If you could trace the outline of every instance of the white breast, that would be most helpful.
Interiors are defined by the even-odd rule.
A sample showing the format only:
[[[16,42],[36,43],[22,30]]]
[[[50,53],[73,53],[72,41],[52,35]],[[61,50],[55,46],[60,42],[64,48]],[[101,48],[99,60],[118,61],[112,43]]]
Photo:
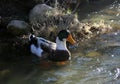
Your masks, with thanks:
[[[66,46],[66,39],[62,39],[64,40],[62,41],[61,42],[57,36],[56,43],[57,45],[56,49],[59,50],[68,50]]]

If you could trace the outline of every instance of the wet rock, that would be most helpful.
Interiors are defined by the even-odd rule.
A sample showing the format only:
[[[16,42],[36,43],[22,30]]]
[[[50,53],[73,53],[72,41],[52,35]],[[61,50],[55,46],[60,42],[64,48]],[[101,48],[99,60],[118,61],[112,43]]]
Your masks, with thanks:
[[[29,27],[28,23],[24,22],[26,21],[16,20],[12,20],[12,22],[11,20],[7,26],[8,31],[12,34],[14,35],[18,35],[27,34],[25,33],[29,32]]]
[[[45,4],[39,4],[35,6],[31,11],[29,15],[29,19],[35,34],[40,36],[49,38],[51,38],[49,37],[54,38],[59,31],[59,30],[64,29],[66,29],[70,27],[71,26],[73,26],[73,24],[77,24],[79,21],[77,17],[75,15],[69,14],[64,13],[62,10],[59,10],[55,8],[49,6]]]
[[[35,6],[31,11],[29,15],[29,19],[32,26],[33,32],[38,36],[42,36],[42,37],[51,39],[52,37],[53,41],[59,31],[62,29],[70,29],[71,33],[72,31],[76,39],[80,40],[83,39],[90,39],[90,38],[99,34],[105,33],[106,32],[110,30],[111,29],[110,25],[103,24],[105,23],[102,21],[99,23],[98,24],[84,23],[79,22],[77,15],[68,13],[62,11],[44,4],[39,4]]]
[[[51,7],[45,4],[39,4],[35,6],[31,11],[29,15],[29,20],[31,23],[32,24],[36,24],[36,25],[41,23],[47,21],[49,17],[57,14],[57,13],[54,8]]]
[[[57,33],[62,29],[70,29],[72,33],[73,31],[74,33],[75,38],[79,40],[82,39],[86,39],[86,38],[88,39],[92,37],[101,33],[101,34],[106,32],[110,30],[111,29],[110,25],[108,25],[104,24],[104,21],[102,21],[99,23],[98,24],[84,23],[79,22],[77,15],[73,14],[68,14],[62,11],[63,12],[59,12],[62,10],[58,10],[56,9],[51,7],[44,4],[40,4],[36,6],[35,6],[31,11],[29,18],[30,21],[35,34],[38,36],[42,36],[43,37],[52,39],[56,37]]]

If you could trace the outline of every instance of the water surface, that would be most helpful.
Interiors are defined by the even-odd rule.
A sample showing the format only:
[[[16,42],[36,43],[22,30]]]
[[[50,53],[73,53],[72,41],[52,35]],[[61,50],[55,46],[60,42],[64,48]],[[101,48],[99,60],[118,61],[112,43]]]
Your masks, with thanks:
[[[0,44],[2,48],[6,49],[4,52],[0,50],[0,54],[1,52],[3,57],[7,55],[8,59],[5,59],[0,60],[0,84],[120,84],[120,30],[119,32],[120,24],[120,5],[119,0],[114,0],[114,1],[108,4],[106,4],[107,2],[104,3],[104,7],[100,7],[103,5],[99,3],[99,10],[95,10],[95,6],[94,8],[93,3],[92,4],[88,4],[89,6],[92,10],[92,12],[85,11],[81,11],[84,13],[83,19],[81,15],[79,19],[83,22],[99,22],[102,20],[106,23],[111,24],[114,29],[115,27],[115,31],[107,34],[101,35],[98,37],[92,38],[86,41],[82,42],[79,43],[78,47],[71,49],[72,56],[72,60],[67,64],[63,66],[61,66],[53,65],[47,68],[43,67],[40,67],[43,65],[38,63],[40,62],[36,62],[36,60],[32,59],[31,60],[32,56],[28,56],[26,53],[24,54],[18,54],[18,53],[5,48],[4,48],[5,43],[3,43],[4,45]],[[16,59],[9,59],[10,58],[16,57],[17,56],[20,58]],[[11,52],[15,53],[13,54],[8,54]],[[9,53],[7,54],[3,54],[5,53]],[[24,52],[20,52],[23,53],[25,53]],[[96,3],[98,2],[93,2]]]

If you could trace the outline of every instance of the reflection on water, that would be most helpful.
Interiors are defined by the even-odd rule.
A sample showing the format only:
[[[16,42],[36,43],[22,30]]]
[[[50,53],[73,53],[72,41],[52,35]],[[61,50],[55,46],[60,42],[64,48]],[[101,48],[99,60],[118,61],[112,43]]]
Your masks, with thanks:
[[[30,59],[24,59],[23,60],[24,56],[20,56],[23,58],[17,62],[13,60],[12,59],[12,63],[10,62],[8,62],[0,61],[0,84],[120,84],[120,38],[120,32],[118,31],[116,32],[115,32],[103,35],[98,38],[93,39],[85,42],[80,42],[79,47],[76,49],[71,51],[72,53],[72,58],[71,62],[64,66],[52,66],[48,68],[43,68],[38,64],[34,64],[33,62],[29,62]],[[120,5],[119,3],[115,1],[114,3],[106,6],[105,8],[93,13],[88,13],[88,17],[85,17],[88,19],[84,19],[81,21],[84,21],[99,22],[101,19],[108,23],[112,24],[114,28],[115,27],[120,28],[119,24],[120,20]]]

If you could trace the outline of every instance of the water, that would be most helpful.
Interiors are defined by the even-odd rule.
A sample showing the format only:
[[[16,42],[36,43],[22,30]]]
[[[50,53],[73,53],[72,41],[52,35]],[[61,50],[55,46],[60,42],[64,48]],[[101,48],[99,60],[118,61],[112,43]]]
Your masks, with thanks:
[[[119,32],[120,24],[120,5],[119,0],[117,1],[119,2],[115,1],[110,4],[103,7],[98,11],[94,10],[94,6],[93,9],[94,11],[86,13],[82,12],[85,13],[84,19],[81,17],[81,21],[86,22],[98,22],[102,20],[104,20],[106,24],[107,23],[111,24],[115,30],[115,31],[107,34],[105,34],[87,41],[81,42],[80,43],[78,47],[74,49],[71,49],[72,57],[72,61],[67,64],[63,66],[61,66],[53,65],[47,68],[42,66],[42,64],[35,64],[35,60],[29,57],[33,57],[26,54],[19,54],[16,52],[6,49],[5,53],[8,52],[8,54],[4,54],[9,58],[6,60],[1,60],[0,63],[0,84],[120,84],[120,30]],[[12,59],[12,58],[17,56],[20,57],[16,59]],[[0,44],[3,49],[5,44],[3,45]],[[14,54],[9,55],[10,52],[13,52]],[[88,7],[91,7],[90,3]],[[0,53],[2,52],[1,50]]]
[[[79,11],[80,19],[83,19],[80,21],[93,23],[95,22],[98,23],[101,21],[105,21],[104,22],[112,25],[113,26],[115,27],[113,28],[119,28],[120,18],[120,1],[118,0],[108,0],[110,1],[104,0],[100,0],[102,1],[96,1],[93,3],[87,4],[86,8],[85,6],[84,8],[84,4]]]

